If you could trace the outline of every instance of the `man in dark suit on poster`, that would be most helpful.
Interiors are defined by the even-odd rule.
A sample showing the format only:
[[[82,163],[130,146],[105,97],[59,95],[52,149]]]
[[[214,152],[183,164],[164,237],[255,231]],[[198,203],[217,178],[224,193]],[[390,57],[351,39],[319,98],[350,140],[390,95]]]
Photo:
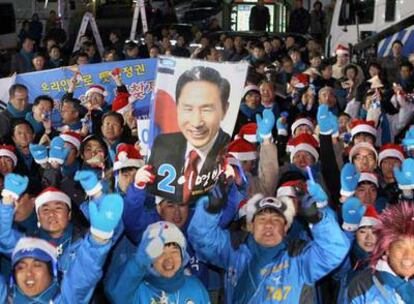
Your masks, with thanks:
[[[157,135],[154,141],[149,162],[156,175],[155,182],[148,187],[149,191],[159,196],[178,202],[188,202],[191,197],[204,193],[214,186],[220,172],[219,164],[224,155],[226,145],[231,137],[221,129],[220,124],[224,118],[229,107],[230,84],[226,79],[222,78],[219,72],[209,67],[198,66],[184,72],[177,80],[175,97],[177,108],[177,121],[180,132]]]

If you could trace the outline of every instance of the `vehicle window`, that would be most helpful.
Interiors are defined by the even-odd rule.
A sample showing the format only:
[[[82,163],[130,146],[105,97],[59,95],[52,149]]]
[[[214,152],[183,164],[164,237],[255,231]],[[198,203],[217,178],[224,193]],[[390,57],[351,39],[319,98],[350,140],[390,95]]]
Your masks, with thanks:
[[[367,24],[372,23],[374,19],[375,5],[375,0],[344,0],[341,5],[341,9],[340,14],[338,25],[342,26],[349,25],[355,25],[357,20],[359,24]]]
[[[2,24],[0,27],[0,35],[8,34],[13,33],[16,31],[15,24],[15,18],[14,11],[12,3],[3,3],[5,4],[0,4],[0,20],[2,20]]]
[[[395,21],[396,5],[396,0],[386,0],[386,6],[385,17],[385,21]]]

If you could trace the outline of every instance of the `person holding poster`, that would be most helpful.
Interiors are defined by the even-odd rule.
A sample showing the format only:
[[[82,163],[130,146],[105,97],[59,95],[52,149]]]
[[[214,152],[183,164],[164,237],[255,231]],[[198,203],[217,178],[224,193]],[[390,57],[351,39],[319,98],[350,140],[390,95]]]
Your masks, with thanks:
[[[174,201],[188,203],[192,197],[205,193],[213,187],[221,171],[225,153],[225,148],[231,136],[223,130],[221,124],[229,110],[229,101],[231,89],[230,82],[219,73],[215,68],[204,66],[194,66],[180,75],[176,83],[175,93],[177,122],[177,132],[161,134],[156,137],[152,146],[149,162],[156,174],[153,184],[148,187],[149,191],[159,196],[168,198]],[[166,102],[165,100],[160,102],[160,98],[166,98],[161,95],[166,93],[158,90],[156,96],[156,103]],[[157,106],[157,111],[161,109]]]

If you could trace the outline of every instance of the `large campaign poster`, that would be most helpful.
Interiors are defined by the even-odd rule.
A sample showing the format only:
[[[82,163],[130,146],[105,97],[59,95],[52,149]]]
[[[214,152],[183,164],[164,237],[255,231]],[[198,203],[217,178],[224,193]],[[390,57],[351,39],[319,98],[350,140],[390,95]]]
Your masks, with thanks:
[[[37,95],[50,95],[54,100],[59,101],[67,91],[71,78],[77,71],[78,75],[78,83],[73,96],[83,101],[85,93],[89,86],[95,84],[103,86],[109,94],[106,97],[106,103],[111,104],[116,94],[116,84],[111,80],[110,73],[117,69],[121,75],[123,83],[125,84],[131,96],[129,101],[134,104],[135,114],[137,118],[144,117],[148,117],[152,91],[153,91],[157,61],[156,59],[141,59],[137,60],[132,60],[109,62],[94,64],[89,64],[78,66],[72,66],[42,71],[21,74],[17,75],[15,82],[26,85],[29,89],[29,101],[33,102]]]
[[[248,67],[247,63],[219,63],[180,58],[166,57],[160,57],[158,63],[154,97],[150,114],[150,153],[149,162],[156,177],[154,183],[148,186],[148,191],[158,196],[180,203],[189,203],[197,197],[209,191],[215,184],[221,172],[225,154],[225,149],[230,139],[237,117]]]

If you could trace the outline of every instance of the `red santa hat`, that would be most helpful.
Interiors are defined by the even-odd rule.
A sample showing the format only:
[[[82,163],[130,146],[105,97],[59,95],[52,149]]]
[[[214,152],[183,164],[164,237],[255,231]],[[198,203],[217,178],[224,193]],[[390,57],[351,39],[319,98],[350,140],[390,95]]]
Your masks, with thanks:
[[[358,184],[364,182],[369,182],[373,184],[378,188],[379,187],[378,178],[376,174],[367,172],[361,172],[360,175],[360,177],[358,181]]]
[[[336,48],[335,53],[337,56],[342,55],[349,55],[349,48],[341,44],[339,44]]]
[[[251,143],[257,143],[257,135],[256,137],[257,129],[257,125],[255,122],[251,122],[251,123],[244,124],[240,129],[239,133],[238,133],[236,138],[242,138],[246,140]]]
[[[301,117],[297,117],[297,118],[294,122],[291,127],[291,131],[293,135],[294,134],[296,129],[300,126],[302,125],[306,125],[313,131],[315,127],[315,126],[311,118],[303,116],[299,116]]]
[[[85,92],[85,96],[87,97],[92,93],[97,93],[103,95],[105,98],[108,94],[108,93],[103,86],[97,85],[94,84],[94,85],[89,86],[88,90]]]
[[[377,131],[375,127],[375,122],[373,121],[369,121],[357,119],[357,120],[352,121],[351,126],[350,124],[351,130],[351,136],[352,138],[359,133],[366,133],[370,134],[376,138],[377,136]]]
[[[0,157],[8,157],[12,159],[14,167],[15,166],[17,165],[17,157],[15,153],[15,147],[11,145],[0,145]]]
[[[127,144],[120,144],[117,148],[117,152],[114,163],[113,168],[114,172],[115,171],[125,168],[132,167],[139,168],[141,167],[145,164],[143,159],[140,153],[135,147],[135,146]]]
[[[360,149],[364,148],[369,150],[373,152],[377,161],[378,157],[378,155],[376,150],[373,145],[367,142],[360,142],[352,147],[349,153],[349,160],[352,164],[353,160],[353,157],[357,154]]]
[[[237,160],[242,161],[246,161],[253,160],[257,159],[257,153],[256,146],[242,138],[239,138],[229,143],[228,148],[228,153],[234,156]]]
[[[54,187],[49,187],[45,189],[36,197],[35,202],[35,209],[37,214],[40,207],[45,204],[49,202],[56,201],[62,202],[68,205],[69,209],[71,209],[71,200],[69,196],[60,190]]]
[[[261,211],[265,209],[273,209],[284,217],[286,221],[288,227],[290,227],[296,214],[296,210],[292,199],[286,196],[277,197],[264,197],[264,195],[259,193],[260,194],[255,194],[252,198],[248,200],[246,210],[246,222],[251,223],[255,215]]]
[[[292,139],[291,143],[290,141],[291,146],[290,159],[293,163],[293,159],[296,153],[300,151],[305,151],[311,154],[315,159],[315,161],[318,161],[319,155],[319,154],[317,150],[319,145],[315,138],[311,135],[307,134],[302,134]]]
[[[379,165],[383,159],[388,158],[394,158],[398,159],[402,162],[405,160],[404,151],[403,147],[401,145],[393,144],[386,144],[381,147],[378,159],[378,163]]]
[[[253,92],[252,91],[257,93],[260,94],[260,90],[258,86],[254,85],[248,85],[244,87],[243,92],[243,99],[249,92]]]
[[[125,92],[118,92],[115,98],[112,103],[112,111],[119,112],[117,113],[123,114],[129,110],[130,109],[129,96],[130,96],[129,93]]]
[[[61,132],[60,136],[64,141],[69,143],[71,144],[79,151],[82,140],[82,139],[79,133],[72,131],[67,131],[62,133]]]
[[[358,226],[358,228],[366,226],[375,226],[378,222],[379,224],[379,217],[377,212],[374,206],[370,205],[368,205],[367,207],[366,205],[366,210],[364,215],[361,220]]]
[[[276,195],[277,197],[284,196],[296,197],[296,193],[295,188],[296,187],[303,181],[300,180],[294,180],[283,183],[277,190],[277,194]]]
[[[299,89],[307,87],[309,84],[309,75],[308,75],[304,73],[301,73],[294,76],[292,77],[294,77],[296,81],[294,86],[296,87],[294,88],[299,88]]]

